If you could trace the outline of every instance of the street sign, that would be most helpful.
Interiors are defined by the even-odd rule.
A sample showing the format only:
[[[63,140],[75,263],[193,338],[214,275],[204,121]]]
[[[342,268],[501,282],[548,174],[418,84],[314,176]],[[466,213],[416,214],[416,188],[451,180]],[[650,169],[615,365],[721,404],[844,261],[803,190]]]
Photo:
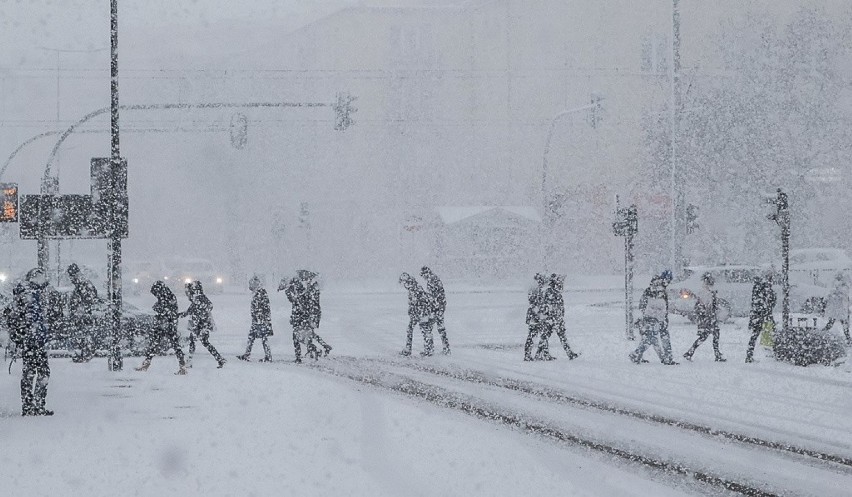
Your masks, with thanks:
[[[107,238],[111,236],[111,230],[115,230],[115,235],[124,238],[128,238],[128,205],[127,182],[127,163],[125,159],[118,161],[107,158],[92,158],[91,163],[91,188],[92,208],[95,215],[93,228]]]
[[[20,233],[21,239],[83,239],[104,238],[104,234],[96,229],[93,222],[93,214],[91,196],[85,195],[24,195],[21,200]]]
[[[0,212],[0,222],[18,222],[18,185],[15,183],[0,183]]]

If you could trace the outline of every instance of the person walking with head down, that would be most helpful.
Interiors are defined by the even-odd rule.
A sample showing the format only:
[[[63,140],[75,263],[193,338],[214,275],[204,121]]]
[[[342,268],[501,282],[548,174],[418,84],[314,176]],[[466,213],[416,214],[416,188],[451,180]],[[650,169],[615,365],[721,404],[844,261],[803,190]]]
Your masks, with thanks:
[[[187,374],[184,354],[179,345],[178,322],[178,309],[177,300],[173,292],[167,287],[163,281],[157,281],[152,285],[151,292],[157,300],[153,306],[155,316],[147,353],[142,365],[135,370],[140,371],[147,371],[155,354],[161,343],[164,339],[174,350],[179,363],[179,370],[174,374],[183,375]]]
[[[526,323],[528,326],[528,334],[524,348],[524,361],[533,361],[532,350],[535,338],[541,333],[543,325],[544,293],[547,278],[541,273],[537,273],[534,277],[536,285],[529,290],[528,295],[528,301],[529,305],[526,318]]]
[[[450,347],[444,323],[444,316],[447,304],[445,290],[441,281],[429,267],[423,266],[420,273],[427,283],[427,295],[432,299],[433,315],[433,320],[435,324],[443,345],[442,353],[446,355],[450,354]]]
[[[719,305],[717,293],[714,287],[714,279],[710,273],[704,273],[702,276],[702,289],[696,293],[697,301],[695,307],[695,313],[697,324],[698,337],[689,350],[684,354],[684,358],[690,361],[696,349],[712,334],[713,338],[713,347],[715,355],[715,361],[720,362],[725,362],[726,360],[722,355],[719,348],[719,341],[720,333],[717,314]]]
[[[554,360],[555,358],[549,354],[549,339],[553,332],[556,332],[562,344],[564,350],[570,361],[577,358],[578,354],[573,351],[568,343],[566,333],[564,300],[562,293],[564,286],[564,275],[558,275],[554,273],[551,275],[549,287],[544,291],[544,325],[539,344],[535,357],[536,360]]]
[[[211,301],[204,293],[201,282],[196,280],[190,283],[186,284],[186,293],[191,305],[185,312],[181,313],[181,317],[189,317],[190,323],[191,336],[199,339],[201,343],[216,360],[218,364],[218,368],[222,368],[226,361],[209,341],[210,334],[214,328],[212,313],[213,306]],[[189,365],[191,368],[191,361],[194,350],[194,340],[190,340]]]
[[[96,286],[82,274],[79,267],[75,262],[67,267],[67,273],[74,287],[69,299],[69,306],[70,322],[73,327],[74,344],[79,348],[79,354],[72,358],[72,362],[89,362],[96,352],[94,343],[96,323],[94,308],[98,301]]]
[[[424,338],[424,350],[420,356],[432,356],[434,349],[434,344],[431,331],[431,324],[434,318],[431,300],[419,283],[409,273],[402,273],[399,279],[399,281],[408,292],[408,307],[409,323],[407,329],[405,348],[399,353],[404,356],[410,356],[412,351],[413,331],[415,325],[419,325]]]
[[[264,288],[260,279],[256,274],[249,281],[249,289],[253,294],[251,305],[251,313],[252,323],[250,328],[246,350],[244,354],[237,356],[239,360],[249,361],[251,352],[255,339],[261,339],[265,355],[261,362],[271,362],[272,358],[271,351],[268,342],[268,337],[273,335],[270,304],[267,292]]]

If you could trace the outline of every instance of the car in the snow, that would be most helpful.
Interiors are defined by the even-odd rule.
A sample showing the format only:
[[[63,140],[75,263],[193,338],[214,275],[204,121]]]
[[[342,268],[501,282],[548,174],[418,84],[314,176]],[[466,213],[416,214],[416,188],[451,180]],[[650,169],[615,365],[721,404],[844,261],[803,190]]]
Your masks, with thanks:
[[[172,271],[159,261],[146,261],[139,260],[128,262],[123,269],[123,276],[122,280],[124,289],[135,296],[149,291],[154,282],[158,280],[166,280],[171,276]]]
[[[701,275],[708,273],[712,276],[719,300],[719,320],[724,321],[732,317],[744,317],[749,315],[751,303],[751,294],[755,279],[769,270],[765,267],[746,265],[724,265],[722,266],[697,266],[685,268],[684,277],[677,281],[673,281],[668,287],[669,307],[670,313],[682,315],[694,322],[695,316],[696,293],[702,288]],[[793,282],[791,277],[790,300],[791,311],[807,314],[814,314],[821,312],[821,300],[827,293],[828,289],[805,283]],[[773,277],[773,287],[777,297],[776,311],[780,311],[782,291],[780,275],[776,274]]]
[[[166,282],[174,291],[182,291],[185,284],[196,280],[201,282],[205,292],[213,294],[224,292],[225,283],[224,272],[217,268],[210,260],[204,259],[177,259],[169,262],[171,268],[170,275]]]
[[[836,248],[807,248],[790,250],[790,275],[791,281],[823,287],[831,288],[837,273],[847,273],[847,278],[852,270],[852,260],[844,250]]]

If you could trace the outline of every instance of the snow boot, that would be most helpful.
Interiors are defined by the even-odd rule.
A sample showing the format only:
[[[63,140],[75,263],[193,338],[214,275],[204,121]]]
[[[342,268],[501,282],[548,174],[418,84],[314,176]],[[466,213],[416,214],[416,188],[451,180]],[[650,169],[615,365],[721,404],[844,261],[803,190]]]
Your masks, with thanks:
[[[332,351],[332,347],[330,345],[326,345],[324,348],[323,357],[327,357],[330,353]]]
[[[223,357],[218,360],[218,364],[217,368],[221,369],[225,365],[226,361]]]
[[[43,408],[41,408],[34,412],[34,415],[47,416],[52,416],[54,415],[54,411]]]
[[[684,353],[683,357],[687,360],[691,362],[692,360],[692,353],[688,352]]]
[[[629,356],[630,361],[636,364],[640,364],[641,363],[641,359],[638,355],[634,353],[630,353]]]
[[[447,346],[442,349],[442,354],[445,355],[449,355],[451,354],[450,350],[451,349]]]
[[[402,350],[400,353],[401,356],[408,357],[411,355],[411,351],[409,350]]]
[[[179,368],[179,370],[174,374],[179,375],[185,375],[187,374],[186,367],[183,365],[182,364]]]
[[[718,355],[715,357],[715,361],[718,362],[726,362],[727,360],[727,359],[720,355]]]
[[[248,361],[246,362],[250,361],[250,358],[249,354],[245,354],[236,356],[239,360]]]
[[[147,371],[150,366],[151,362],[151,360],[149,359],[145,359],[141,365],[134,370],[138,371],[143,372]]]

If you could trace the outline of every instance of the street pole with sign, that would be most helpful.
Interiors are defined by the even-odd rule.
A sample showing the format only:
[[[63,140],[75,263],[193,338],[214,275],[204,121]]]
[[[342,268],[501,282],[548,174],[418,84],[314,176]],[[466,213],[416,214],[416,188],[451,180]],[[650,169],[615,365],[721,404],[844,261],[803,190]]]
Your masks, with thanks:
[[[790,301],[789,264],[790,238],[790,219],[789,204],[787,194],[783,192],[781,188],[778,188],[776,197],[767,199],[767,203],[774,204],[775,212],[767,216],[769,220],[775,221],[781,229],[782,266],[783,290],[783,298],[782,317],[783,321],[782,330],[787,331],[790,325]]]
[[[613,225],[614,235],[625,237],[625,335],[628,340],[635,340],[633,329],[633,292],[634,258],[633,250],[634,246],[634,237],[638,232],[638,213],[636,205],[634,204],[627,208],[620,208],[616,199],[617,204],[616,209],[616,219]]]

